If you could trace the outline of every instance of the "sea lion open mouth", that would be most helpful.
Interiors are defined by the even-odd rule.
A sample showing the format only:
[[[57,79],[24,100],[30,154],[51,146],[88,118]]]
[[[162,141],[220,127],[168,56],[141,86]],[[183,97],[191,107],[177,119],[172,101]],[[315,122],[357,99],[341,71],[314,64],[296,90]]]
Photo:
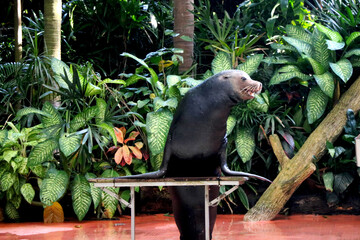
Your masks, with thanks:
[[[262,88],[262,84],[260,83],[256,85],[251,85],[247,86],[241,90],[241,93],[250,96],[251,99],[255,97],[255,95],[257,95],[261,93]]]

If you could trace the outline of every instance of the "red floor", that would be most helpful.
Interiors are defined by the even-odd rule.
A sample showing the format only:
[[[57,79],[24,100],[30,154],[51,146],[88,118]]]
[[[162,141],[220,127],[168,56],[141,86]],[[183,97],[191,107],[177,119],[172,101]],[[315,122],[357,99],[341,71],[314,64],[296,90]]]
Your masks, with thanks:
[[[337,239],[348,240],[360,240],[360,216],[329,216],[297,215],[288,217],[280,216],[275,220],[266,222],[248,223],[242,221],[243,215],[218,215],[213,236],[213,240],[231,240],[240,239],[263,240],[297,239],[306,240],[333,240]],[[0,223],[0,240],[7,240],[101,240],[130,240],[130,218],[126,216],[119,220],[113,221],[97,221],[67,222],[60,224],[26,223]],[[156,215],[144,215],[136,217],[136,240],[179,240],[179,235],[172,216]]]

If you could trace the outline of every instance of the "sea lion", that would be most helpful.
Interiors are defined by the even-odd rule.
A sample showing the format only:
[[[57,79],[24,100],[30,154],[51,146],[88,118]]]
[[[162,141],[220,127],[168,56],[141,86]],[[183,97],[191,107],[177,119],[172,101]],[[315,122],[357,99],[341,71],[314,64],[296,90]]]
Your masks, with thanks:
[[[228,168],[226,158],[226,124],[231,108],[241,101],[252,99],[257,94],[261,92],[262,86],[260,82],[252,80],[248,74],[239,70],[227,70],[219,73],[209,78],[202,83],[188,91],[180,103],[174,115],[169,131],[165,147],[163,161],[159,171],[144,174],[122,177],[120,178],[159,178],[164,176],[171,177],[195,177],[220,176],[221,172],[225,175],[232,175],[248,177],[269,181],[268,179],[248,173],[232,171]],[[180,232],[180,240],[205,240],[204,217],[204,187],[170,187],[172,197],[175,220]],[[216,217],[216,208],[212,207],[210,211],[210,232],[212,232]],[[216,198],[219,193],[219,188],[212,186],[210,190],[210,198]]]

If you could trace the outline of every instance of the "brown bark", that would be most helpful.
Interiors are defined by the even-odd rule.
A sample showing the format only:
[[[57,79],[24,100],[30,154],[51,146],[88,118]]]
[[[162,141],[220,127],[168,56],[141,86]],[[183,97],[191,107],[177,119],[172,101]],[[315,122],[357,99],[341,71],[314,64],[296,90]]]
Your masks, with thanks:
[[[346,112],[350,107],[356,114],[360,108],[360,96],[359,92],[360,86],[360,76],[343,95],[339,101],[321,123],[308,138],[297,154],[291,159],[285,159],[279,151],[278,138],[275,136],[272,137],[272,144],[276,156],[281,158],[282,165],[282,169],[279,174],[252,209],[244,216],[244,221],[265,221],[273,219],[280,211],[293,193],[306,178],[311,175],[316,168],[312,161],[317,161],[324,155],[326,148],[326,141],[334,142],[341,133],[346,122]]]
[[[194,44],[193,41],[186,41],[180,38],[184,36],[190,37],[192,40],[194,36],[194,15],[190,11],[194,10],[193,4],[195,0],[187,0],[183,1],[179,0],[174,0],[174,32],[180,34],[173,39],[175,48],[180,48],[184,50],[184,53],[182,54],[184,61],[179,67],[179,72],[183,72],[187,70],[192,66],[193,60],[193,48]]]
[[[21,20],[22,14],[22,9],[21,0],[14,0],[14,23],[15,43],[15,61],[17,62],[21,60],[22,58],[22,18]]]

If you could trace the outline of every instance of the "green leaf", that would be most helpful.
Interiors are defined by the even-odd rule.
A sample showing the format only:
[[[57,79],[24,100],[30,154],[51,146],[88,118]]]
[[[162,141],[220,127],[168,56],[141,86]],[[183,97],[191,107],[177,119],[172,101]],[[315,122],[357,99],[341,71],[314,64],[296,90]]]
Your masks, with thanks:
[[[169,88],[175,85],[179,82],[181,81],[181,77],[177,75],[168,75],[166,79],[167,83]]]
[[[148,140],[149,148],[152,154],[152,155],[156,155],[162,152],[165,146],[165,144],[170,126],[173,116],[171,112],[169,110],[165,109],[161,109],[155,112],[151,112],[147,114],[146,123],[146,128],[148,136]]]
[[[71,155],[73,153],[79,148],[81,144],[80,142],[82,138],[82,136],[81,135],[71,134],[70,135],[65,133],[61,135],[59,139],[59,147],[62,153],[67,157]]]
[[[360,32],[352,32],[348,38],[346,40],[346,45],[349,46],[354,42],[354,40],[358,38],[359,36],[360,38]]]
[[[96,103],[97,113],[95,121],[96,119],[96,124],[99,124],[105,120],[107,105],[106,101],[104,99],[100,98],[96,98]]]
[[[203,80],[205,80],[213,76],[213,75],[212,71],[208,70],[204,73],[203,78]]]
[[[35,195],[35,191],[30,183],[27,183],[22,185],[20,190],[22,195],[26,201],[30,204],[31,204],[33,200]]]
[[[104,213],[108,218],[112,218],[117,208],[118,202],[118,200],[110,195],[104,192],[102,192],[102,203],[104,207],[105,210]],[[119,175],[117,172],[111,169],[106,169],[108,170],[105,170],[101,176],[101,177],[106,178],[111,178],[118,177]],[[119,192],[119,188],[109,187],[106,188],[116,194],[120,193]]]
[[[69,182],[69,178],[68,174],[64,171],[55,169],[49,169],[47,172],[46,176],[43,180],[41,184],[40,191],[40,199],[42,203],[48,206],[50,206],[55,202],[59,200],[65,193],[67,189]]]
[[[6,191],[12,187],[16,180],[16,174],[10,172],[6,172],[1,176],[0,181],[1,191]]]
[[[259,112],[264,112],[264,113],[268,112],[269,106],[269,98],[267,94],[266,93],[262,93],[259,95],[255,95],[255,98],[251,100],[247,101],[247,105],[249,108]]]
[[[85,93],[86,98],[87,97],[92,96],[99,94],[101,94],[103,91],[100,87],[96,86],[93,84],[89,82],[87,82]]]
[[[326,41],[325,35],[316,29],[315,29],[312,36],[313,41],[312,44],[314,48],[313,57],[317,62],[319,62],[324,69],[324,71],[327,71],[329,67],[329,62],[331,58],[331,53],[328,48]]]
[[[115,133],[113,127],[112,127],[106,123],[101,123],[100,125],[96,125],[99,127],[106,130],[110,135],[112,138],[114,145],[117,145],[117,141]]]
[[[335,63],[330,63],[330,66],[334,73],[342,79],[345,83],[349,80],[352,75],[353,71],[352,65],[350,61],[346,59],[341,59],[341,60]]]
[[[151,155],[150,158],[150,162],[151,166],[154,171],[159,170],[163,160],[163,153],[163,152],[156,155]]]
[[[286,50],[294,52],[298,50],[294,47],[290,45],[286,45],[277,43],[273,43],[269,46],[273,49],[278,50]]]
[[[318,30],[322,32],[331,40],[337,42],[343,42],[343,38],[342,37],[339,33],[329,29],[329,28],[326,27],[320,24],[316,23],[315,24]]]
[[[65,71],[67,76],[68,76],[70,82],[72,82],[72,75],[70,72],[70,68],[63,62],[58,59],[54,58],[52,58],[51,63],[51,67],[54,74],[54,77],[59,86],[63,88],[68,89],[68,86],[61,76],[61,75],[65,75],[64,71]]]
[[[326,44],[327,44],[329,50],[335,50],[333,51],[343,49],[345,47],[345,43],[343,42],[337,42],[329,40],[326,40]]]
[[[48,114],[43,117],[41,121],[45,128],[50,127],[58,126],[58,128],[62,123],[63,122],[61,116],[57,110],[52,106],[50,102],[45,102],[43,107],[42,110],[44,112]]]
[[[327,191],[333,192],[334,176],[335,175],[331,172],[326,172],[328,173],[323,174],[322,179],[323,177],[324,185]]]
[[[257,71],[258,68],[262,60],[264,55],[262,54],[255,54],[257,55],[253,55],[246,59],[246,62],[242,64],[237,66],[237,69],[245,72],[250,76]]]
[[[43,111],[32,107],[26,107],[24,108],[23,108],[17,111],[16,116],[17,119],[19,119],[23,116],[31,114],[39,114],[44,116],[51,117],[51,115],[46,112]]]
[[[102,191],[100,188],[96,187],[94,187],[94,183],[89,183],[90,185],[90,191],[92,200],[94,204],[94,209],[96,209],[101,201]],[[96,178],[97,176],[93,173],[89,173],[89,172],[85,174],[85,176],[87,180],[91,178]]]
[[[322,91],[320,87],[313,87],[310,91],[310,92],[308,96],[306,108],[307,110],[307,115],[309,123],[311,124],[313,123],[321,117],[325,111],[328,102],[328,98],[324,92]]]
[[[44,178],[46,174],[46,168],[40,165],[35,165],[37,166],[29,166],[30,170],[37,176],[40,178]]]
[[[19,214],[17,210],[14,205],[10,202],[7,202],[5,206],[5,211],[6,215],[10,218],[9,219],[15,220],[20,218]]]
[[[90,207],[92,198],[91,195],[91,191],[90,186],[85,176],[78,174],[76,174],[73,181],[72,181],[71,185],[72,203],[74,211],[77,216],[77,217],[80,222],[84,218]]]
[[[312,78],[311,76],[304,74],[303,73],[294,71],[295,72],[290,72],[280,73],[280,69],[278,72],[274,74],[274,75],[271,79],[269,84],[271,85],[275,85],[291,79],[296,78],[303,80],[301,81],[306,81]]]
[[[97,116],[98,112],[98,108],[95,106],[87,108],[82,112],[78,113],[70,122],[70,131],[73,132],[74,132],[85,126],[89,121]]]
[[[249,161],[250,161],[254,153],[255,149],[255,137],[253,133],[252,134],[252,129],[244,127],[239,127],[237,130],[235,140],[236,149],[244,164],[245,163]]]
[[[286,32],[289,37],[295,38],[302,41],[307,43],[310,44],[312,43],[312,39],[311,35],[306,32],[303,27],[300,26],[288,25],[286,27]]]
[[[236,125],[237,121],[235,116],[233,115],[229,115],[228,119],[227,120],[226,134],[227,136],[230,135]]]
[[[301,55],[304,54],[308,56],[312,56],[313,52],[313,50],[312,45],[308,43],[303,41],[296,38],[289,37],[283,36],[283,39],[288,43],[297,49],[297,50]]]
[[[240,200],[246,209],[248,210],[250,209],[249,204],[248,198],[246,193],[245,192],[242,187],[239,187],[237,193],[240,199]]]
[[[323,92],[329,97],[332,98],[333,96],[334,91],[335,87],[334,79],[333,75],[329,72],[327,72],[321,75],[314,75],[314,77],[317,83],[320,87]]]
[[[52,138],[36,145],[30,153],[27,166],[29,167],[33,167],[34,166],[39,165],[44,162],[52,159],[52,154],[54,150],[58,147],[56,140]]]
[[[342,172],[344,173],[336,174],[335,173],[334,184],[334,192],[338,194],[340,194],[344,192],[349,186],[353,181],[354,180],[353,176],[346,172]]]
[[[212,62],[212,70],[213,74],[216,74],[222,71],[232,69],[232,65],[230,55],[227,53],[221,51],[219,52],[218,52]]]
[[[5,152],[4,150],[3,156],[2,156],[5,161],[10,162],[12,158],[16,157],[18,155],[18,151],[16,150],[6,150]]]
[[[353,49],[347,52],[344,56],[344,58],[348,58],[354,55],[359,56],[360,56],[360,50],[358,47],[357,49]]]
[[[313,72],[318,75],[320,75],[324,73],[325,73],[325,68],[318,62],[314,59],[310,57],[305,57],[310,63],[313,69]]]
[[[98,86],[100,86],[104,84],[117,84],[126,86],[127,84],[127,82],[123,80],[117,79],[115,80],[107,78],[103,80],[98,83]],[[140,79],[144,79],[141,77],[137,78]],[[137,75],[133,75],[131,76],[135,76]]]

